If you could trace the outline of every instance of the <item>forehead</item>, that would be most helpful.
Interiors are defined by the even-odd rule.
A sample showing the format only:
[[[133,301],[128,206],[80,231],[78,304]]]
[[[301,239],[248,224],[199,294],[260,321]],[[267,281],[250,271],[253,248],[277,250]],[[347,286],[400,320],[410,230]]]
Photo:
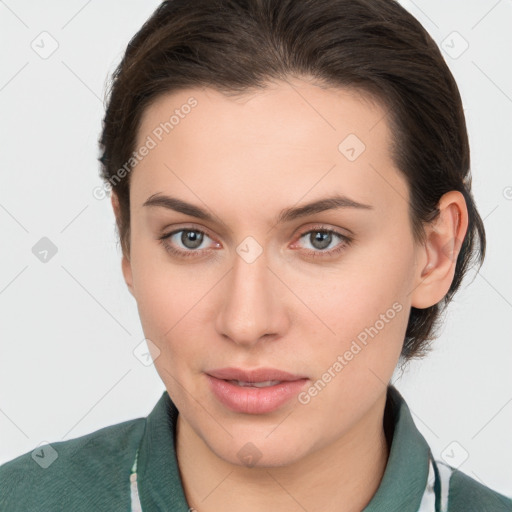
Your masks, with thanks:
[[[142,113],[137,142],[141,143],[141,137],[156,130],[157,137],[172,134],[176,146],[209,142],[213,147],[219,139],[237,146],[258,139],[261,145],[295,145],[298,152],[309,153],[320,137],[325,140],[323,146],[337,149],[338,144],[345,134],[356,133],[369,144],[375,144],[382,135],[384,140],[390,138],[385,120],[385,111],[378,101],[365,92],[346,89],[320,87],[307,81],[295,79],[285,82],[281,81],[269,84],[264,88],[241,94],[226,95],[212,88],[188,89],[161,95]],[[192,130],[194,137],[190,137]]]
[[[345,89],[323,88],[301,80],[278,82],[258,91],[236,96],[228,96],[210,88],[192,88],[160,96],[143,112],[137,138],[137,149],[152,139],[154,146],[138,164],[132,174],[131,185],[143,195],[180,188],[190,197],[190,191],[206,194],[212,191],[230,198],[236,189],[239,198],[280,194],[289,196],[288,203],[310,193],[309,199],[335,187],[342,193],[352,193],[362,202],[374,201],[378,192],[384,201],[392,190],[396,200],[397,189],[406,194],[405,183],[394,167],[390,152],[391,137],[384,107],[365,94]],[[387,190],[382,189],[383,181],[388,181]]]

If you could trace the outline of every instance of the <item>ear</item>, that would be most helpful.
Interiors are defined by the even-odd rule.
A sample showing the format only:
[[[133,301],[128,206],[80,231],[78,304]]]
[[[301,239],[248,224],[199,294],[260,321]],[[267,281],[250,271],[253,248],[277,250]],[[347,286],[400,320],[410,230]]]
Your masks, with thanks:
[[[439,214],[437,218],[425,227],[426,235],[426,240],[420,251],[419,263],[413,291],[411,295],[411,306],[421,309],[429,307],[441,301],[448,291],[454,278],[456,263],[468,226],[468,214],[465,199],[461,192],[451,191],[443,195],[438,204]]]
[[[134,296],[133,279],[131,265],[129,258],[129,255],[126,255],[123,249],[122,264],[122,271],[124,279],[131,294]],[[116,220],[117,225],[119,226],[121,217],[119,201],[116,193],[112,191],[111,196],[111,202]]]

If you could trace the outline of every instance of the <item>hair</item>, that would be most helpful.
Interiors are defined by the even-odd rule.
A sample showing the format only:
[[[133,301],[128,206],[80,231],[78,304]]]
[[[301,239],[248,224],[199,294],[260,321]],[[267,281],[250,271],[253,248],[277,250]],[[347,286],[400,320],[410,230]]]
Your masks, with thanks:
[[[454,279],[446,295],[439,303],[424,309],[411,308],[401,356],[403,360],[422,357],[429,351],[431,341],[436,337],[441,315],[459,287],[468,268],[476,260],[481,266],[485,256],[486,239],[484,226],[471,192],[470,153],[462,102],[456,83],[437,45],[420,23],[394,0],[169,0],[163,2],[130,41],[121,62],[114,71],[107,95],[107,103],[100,140],[101,175],[107,185],[114,186],[119,205],[117,227],[123,255],[130,256],[130,229],[129,172],[125,180],[118,177],[134,153],[138,128],[145,109],[161,95],[195,87],[209,87],[225,94],[241,94],[264,88],[273,81],[296,77],[311,77],[319,84],[368,94],[385,108],[387,122],[393,137],[391,152],[394,163],[408,183],[410,219],[415,242],[425,241],[425,226],[439,215],[438,204],[443,193],[453,190],[463,193],[468,211],[469,226],[457,257]]]

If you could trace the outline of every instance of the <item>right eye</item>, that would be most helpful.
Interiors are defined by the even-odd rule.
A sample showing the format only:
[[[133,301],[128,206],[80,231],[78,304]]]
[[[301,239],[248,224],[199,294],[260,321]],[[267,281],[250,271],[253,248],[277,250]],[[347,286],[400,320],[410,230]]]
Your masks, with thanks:
[[[193,228],[180,228],[182,229],[172,231],[159,237],[160,242],[168,252],[176,256],[186,258],[200,256],[205,251],[209,251],[209,249],[203,248],[201,250],[201,246],[206,239],[211,239],[204,231]],[[218,247],[220,244],[214,242]]]

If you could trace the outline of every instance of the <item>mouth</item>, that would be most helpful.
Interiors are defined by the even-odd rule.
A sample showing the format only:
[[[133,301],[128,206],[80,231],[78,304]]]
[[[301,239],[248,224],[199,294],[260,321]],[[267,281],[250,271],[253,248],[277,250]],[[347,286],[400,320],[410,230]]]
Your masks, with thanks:
[[[278,409],[288,402],[300,392],[309,380],[307,377],[272,368],[262,368],[254,370],[245,370],[238,368],[224,368],[205,372],[212,393],[222,405],[233,411],[248,414],[263,414],[272,412]]]
[[[250,370],[246,370],[239,368],[227,367],[229,368],[224,368],[211,370],[205,373],[215,378],[230,381],[236,381],[249,384],[249,385],[276,381],[279,382],[289,382],[307,378],[305,375],[297,375],[281,370],[274,368],[261,368]]]
[[[273,380],[258,382],[248,382],[236,380],[227,380],[227,382],[243,387],[253,387],[260,388],[274,386],[281,383],[282,381],[277,380]]]

